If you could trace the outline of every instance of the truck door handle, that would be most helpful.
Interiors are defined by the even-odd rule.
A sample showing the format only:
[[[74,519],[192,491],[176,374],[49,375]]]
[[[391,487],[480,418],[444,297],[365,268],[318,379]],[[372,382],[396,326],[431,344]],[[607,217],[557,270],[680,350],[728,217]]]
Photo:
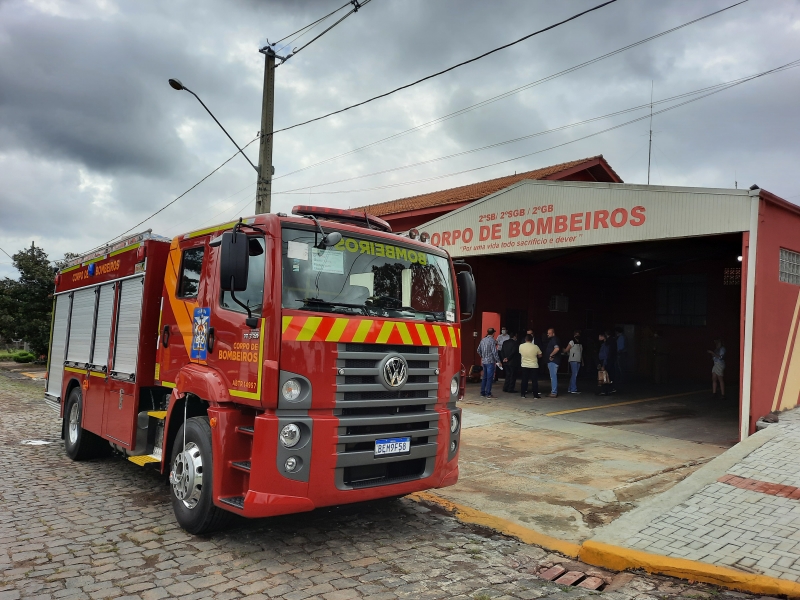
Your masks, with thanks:
[[[215,331],[214,327],[210,327],[208,332],[207,341],[207,348],[209,352],[213,352],[213,348],[215,340]]]
[[[165,325],[163,329],[162,338],[162,345],[164,348],[168,347],[169,343],[170,333],[170,327],[169,325]]]

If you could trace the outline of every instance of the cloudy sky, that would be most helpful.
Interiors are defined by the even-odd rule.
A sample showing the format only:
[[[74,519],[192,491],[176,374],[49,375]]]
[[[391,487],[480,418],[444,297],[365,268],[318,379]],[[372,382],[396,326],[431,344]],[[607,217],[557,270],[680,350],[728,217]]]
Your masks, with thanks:
[[[66,251],[85,251],[118,235],[183,192],[231,156],[233,147],[191,94],[171,90],[166,81],[173,76],[197,93],[242,145],[254,138],[259,128],[264,61],[257,48],[302,27],[341,5],[344,0],[186,0],[0,0],[0,247],[11,254],[35,240],[56,260]],[[294,171],[430,121],[733,4],[735,0],[619,0],[612,5],[484,59],[364,107],[275,136],[273,211],[288,211],[297,202],[349,207],[409,196],[602,153],[626,183],[647,181],[648,120],[582,140],[585,136],[647,113],[646,109],[453,158],[340,183],[325,184],[454,154],[648,103],[653,84],[655,101],[748,76],[800,59],[800,0],[754,0],[648,43],[462,115],[302,171]],[[375,0],[277,69],[275,128],[281,128],[355,103],[489,50],[597,4],[600,0]],[[800,72],[799,68],[769,75],[655,117],[651,180],[653,184],[725,187],[757,185],[800,204],[798,132],[800,128]],[[140,228],[170,236],[254,212],[255,172],[238,156],[208,180]],[[8,257],[0,252],[0,276],[17,276]],[[538,153],[496,166],[485,166],[533,152]],[[314,31],[293,43],[295,48],[314,36]],[[257,143],[247,153],[257,163]]]

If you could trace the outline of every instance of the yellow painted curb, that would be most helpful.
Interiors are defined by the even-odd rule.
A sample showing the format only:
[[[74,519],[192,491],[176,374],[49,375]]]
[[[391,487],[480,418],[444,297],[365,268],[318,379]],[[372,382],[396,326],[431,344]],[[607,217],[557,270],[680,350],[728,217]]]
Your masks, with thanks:
[[[800,598],[800,583],[742,571],[687,559],[668,557],[589,540],[579,545],[558,539],[484,512],[457,504],[430,492],[419,492],[408,495],[410,499],[437,505],[451,513],[461,522],[487,527],[524,542],[580,560],[591,565],[617,571],[637,569],[687,580],[704,582],[731,589],[772,596],[786,596],[790,598]]]
[[[752,574],[728,568],[686,559],[662,556],[588,540],[581,545],[579,559],[589,564],[618,571],[633,569],[643,569],[648,572],[661,574],[683,579],[700,581],[738,590],[771,596],[784,595],[790,597],[800,597],[800,584],[794,582],[757,574]]]
[[[580,549],[580,545],[558,539],[524,527],[505,519],[488,514],[478,510],[462,506],[429,492],[418,492],[408,495],[413,499],[438,505],[454,515],[461,522],[479,525],[490,528],[528,544],[536,545],[544,548],[577,559]]]

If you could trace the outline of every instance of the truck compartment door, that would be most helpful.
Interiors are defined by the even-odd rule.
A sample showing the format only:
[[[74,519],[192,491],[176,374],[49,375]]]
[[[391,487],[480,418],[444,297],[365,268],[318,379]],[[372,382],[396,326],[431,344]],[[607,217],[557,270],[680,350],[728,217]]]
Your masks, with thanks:
[[[143,293],[143,277],[121,280],[117,316],[116,336],[111,375],[118,378],[133,380],[136,374]]]
[[[66,361],[70,363],[74,363],[83,367],[87,366],[90,361],[91,346],[96,302],[96,287],[75,291],[72,303],[72,313],[69,330],[69,338]]]
[[[109,351],[115,289],[115,284],[108,284],[100,287],[97,309],[97,314],[95,330],[94,347],[91,359],[91,367],[95,370],[101,371],[108,366]]]
[[[46,395],[61,398],[61,392],[65,354],[70,308],[70,294],[65,293],[56,297],[54,311],[53,326],[46,386]]]

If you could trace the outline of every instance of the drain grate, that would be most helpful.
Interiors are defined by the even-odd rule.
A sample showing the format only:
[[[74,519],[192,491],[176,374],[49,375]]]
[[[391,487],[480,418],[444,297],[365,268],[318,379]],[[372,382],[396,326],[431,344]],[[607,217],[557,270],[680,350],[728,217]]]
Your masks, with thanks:
[[[601,590],[605,583],[604,579],[594,576],[588,576],[584,573],[580,571],[569,571],[561,565],[555,565],[539,573],[540,578],[548,581],[552,581],[557,584],[566,586],[579,587],[591,590]]]

